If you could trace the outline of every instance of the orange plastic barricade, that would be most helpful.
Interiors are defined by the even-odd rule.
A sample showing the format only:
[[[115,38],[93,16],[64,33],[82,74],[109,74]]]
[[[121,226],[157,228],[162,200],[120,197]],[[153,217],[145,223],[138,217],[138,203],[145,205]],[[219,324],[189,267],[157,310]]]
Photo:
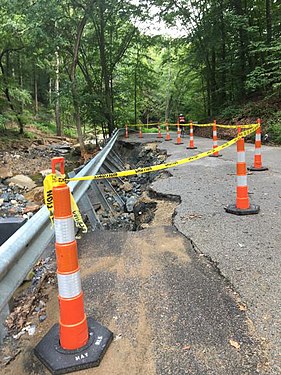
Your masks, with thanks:
[[[88,368],[98,366],[114,335],[105,327],[101,325],[92,318],[87,319],[84,310],[84,301],[78,261],[77,243],[75,237],[75,231],[71,203],[71,199],[69,187],[63,182],[62,182],[53,187],[54,221],[56,243],[55,244],[57,264],[57,273],[60,315],[59,324],[54,325],[36,347],[34,351],[37,356],[53,374],[62,374],[74,371]],[[60,173],[64,176],[64,158],[54,158],[52,161],[52,174],[56,173],[56,165],[60,164]]]
[[[125,125],[125,138],[129,138],[128,127],[128,125]]]
[[[161,131],[161,128],[159,124],[158,127],[158,134],[157,138],[161,138],[159,139],[163,138]]]
[[[168,123],[166,123],[166,134],[165,141],[171,141],[171,139],[169,129]]]
[[[181,139],[181,132],[179,122],[177,125],[177,142],[174,144],[179,145],[183,144],[182,140]]]
[[[257,121],[260,126],[259,127],[256,131],[255,140],[255,150],[254,161],[254,165],[248,168],[248,170],[253,171],[264,171],[268,170],[268,168],[262,165],[261,143],[261,137],[262,133],[261,128],[261,121],[259,118]]]
[[[226,212],[238,215],[242,215],[257,214],[261,208],[257,205],[250,204],[249,196],[248,192],[247,175],[246,161],[245,156],[245,151],[244,138],[242,138],[237,141],[237,176],[236,199],[236,204],[229,205],[225,208]],[[238,128],[238,133],[242,129]]]
[[[190,121],[190,138],[189,147],[188,145],[187,149],[197,149],[197,147],[195,147],[194,142],[193,127],[193,123],[194,122]]]
[[[218,146],[217,128],[216,124],[216,120],[214,120],[213,127],[213,149],[217,148]],[[209,157],[221,157],[222,155],[218,153],[220,152],[216,152],[214,153]]]

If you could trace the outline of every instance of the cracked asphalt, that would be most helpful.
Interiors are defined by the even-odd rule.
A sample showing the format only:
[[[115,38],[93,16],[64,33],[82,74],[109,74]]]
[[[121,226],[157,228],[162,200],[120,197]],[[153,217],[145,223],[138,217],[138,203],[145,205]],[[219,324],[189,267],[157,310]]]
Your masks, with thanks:
[[[239,216],[229,214],[224,211],[225,206],[235,202],[236,176],[236,146],[223,150],[221,158],[206,158],[169,170],[172,175],[169,179],[158,180],[151,186],[156,192],[164,194],[175,194],[181,196],[181,204],[177,207],[174,223],[178,230],[193,241],[198,252],[210,257],[219,269],[221,273],[231,284],[241,297],[247,308],[247,315],[252,321],[259,335],[267,346],[271,375],[281,374],[281,309],[280,274],[281,254],[280,250],[281,238],[281,149],[277,147],[262,146],[263,165],[268,167],[269,171],[261,172],[254,172],[248,175],[249,194],[251,203],[260,205],[260,211],[259,215]],[[212,140],[195,136],[195,144],[198,150],[186,150],[188,139],[184,139],[184,145],[176,145],[172,142],[162,142],[159,147],[166,150],[169,155],[168,161],[174,160],[205,151],[212,148]],[[247,166],[253,165],[254,153],[254,145],[245,143]],[[220,139],[219,144],[224,143]]]
[[[280,196],[281,149],[268,147],[263,149],[264,164],[269,167],[269,171],[248,176],[251,202],[261,205],[260,215],[241,217],[225,213],[224,206],[235,201],[235,146],[223,151],[223,158],[206,158],[169,170],[171,177],[165,174],[151,185],[157,208],[153,222],[146,229],[136,232],[95,231],[86,233],[78,242],[79,255],[86,314],[95,318],[114,332],[114,339],[99,367],[80,371],[80,375],[280,375],[280,362],[277,357],[280,346],[280,282],[279,277],[280,251]],[[50,290],[47,306],[47,319],[37,327],[34,337],[22,336],[22,352],[1,371],[0,375],[46,375],[48,371],[33,354],[33,349],[53,324],[58,322],[59,316],[56,290]],[[195,138],[197,150],[186,150],[187,138],[184,145],[175,146],[173,142],[157,143],[161,149],[166,149],[169,155],[168,161],[185,157],[211,148],[211,139]],[[156,140],[156,135],[145,134],[142,142],[152,142]],[[251,162],[253,155],[253,145],[247,145],[247,159]],[[182,197],[180,203],[164,199],[174,195]],[[127,141],[140,141],[136,136]]]

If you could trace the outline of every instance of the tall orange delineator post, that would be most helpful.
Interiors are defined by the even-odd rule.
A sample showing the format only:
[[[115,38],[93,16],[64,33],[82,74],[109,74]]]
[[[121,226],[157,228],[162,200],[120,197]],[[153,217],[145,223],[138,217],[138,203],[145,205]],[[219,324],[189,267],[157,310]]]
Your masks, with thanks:
[[[194,122],[190,121],[190,138],[189,147],[188,145],[187,149],[197,149],[197,147],[195,147],[194,142],[193,127],[193,123]]]
[[[163,137],[161,131],[161,127],[162,126],[158,125],[158,134],[157,138],[162,138]]]
[[[171,141],[170,133],[169,130],[169,126],[167,122],[166,123],[166,134],[165,141]]]
[[[213,149],[217,148],[218,146],[217,128],[217,126],[216,119],[215,121],[214,119],[213,128]],[[218,153],[220,152],[216,152],[211,155],[208,156],[212,157],[221,157],[222,155]]]
[[[179,122],[177,124],[177,142],[174,144],[179,145],[183,144],[182,140],[181,139],[181,132]]]
[[[129,138],[128,127],[127,123],[125,126],[125,138]]]
[[[60,316],[59,324],[54,325],[46,335],[39,343],[34,350],[37,356],[53,374],[63,374],[74,371],[88,368],[98,366],[114,335],[106,328],[101,325],[92,318],[87,319],[84,310],[83,294],[81,286],[80,269],[78,263],[78,256],[73,217],[71,206],[71,200],[69,187],[65,183],[61,183],[57,186],[54,186],[52,191],[53,195],[54,209],[55,242],[57,265],[57,276],[58,284]],[[56,165],[60,164],[60,173],[64,176],[64,158],[54,158],[52,161],[52,173],[55,174]]]
[[[244,138],[242,138],[237,141],[237,168],[236,166],[237,174],[236,201],[236,204],[229,205],[225,208],[226,212],[238,215],[242,215],[257,214],[261,208],[258,205],[250,204],[249,195],[248,195],[247,172],[245,154]],[[238,128],[238,133],[241,133],[241,128]]]
[[[139,138],[143,138],[142,128],[140,125],[139,130]]]
[[[261,121],[259,118],[257,121],[258,125],[259,123],[259,127],[256,131],[255,140],[255,148],[254,165],[248,168],[248,170],[253,171],[264,171],[268,170],[268,168],[263,166],[262,163],[261,144],[261,133],[262,135],[261,128]]]

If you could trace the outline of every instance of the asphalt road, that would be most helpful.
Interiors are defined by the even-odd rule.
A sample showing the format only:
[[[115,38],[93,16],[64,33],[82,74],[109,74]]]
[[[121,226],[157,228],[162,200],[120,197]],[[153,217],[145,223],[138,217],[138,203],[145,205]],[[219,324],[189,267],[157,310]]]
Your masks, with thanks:
[[[270,374],[281,374],[281,301],[280,272],[281,254],[280,250],[281,236],[281,148],[266,146],[262,148],[263,165],[268,167],[270,171],[262,172],[254,172],[248,176],[249,196],[252,203],[260,205],[260,211],[259,215],[242,216],[230,215],[223,210],[225,206],[235,202],[236,176],[236,146],[223,150],[221,158],[206,158],[170,170],[173,176],[168,179],[155,182],[152,187],[157,192],[164,194],[176,194],[181,196],[181,204],[177,207],[174,223],[178,230],[193,241],[198,251],[207,256],[216,264],[222,274],[233,286],[247,306],[247,315],[252,321],[259,336],[267,346],[270,366]],[[162,142],[159,147],[166,149],[169,155],[168,161],[174,160],[198,153],[212,148],[212,140],[203,138],[195,137],[195,144],[198,150],[186,150],[187,138],[184,145],[176,145],[172,142]],[[246,158],[248,167],[253,164],[254,156],[254,144],[246,144]]]
[[[82,370],[80,375],[232,375],[281,374],[277,356],[280,343],[280,301],[279,274],[280,252],[278,247],[280,242],[280,168],[281,152],[279,148],[265,148],[264,162],[271,170],[249,176],[250,196],[252,201],[261,206],[260,215],[239,217],[225,213],[224,206],[235,201],[235,147],[224,151],[224,155],[221,159],[207,158],[170,170],[172,176],[158,179],[152,184],[152,189],[160,195],[176,195],[181,197],[181,203],[166,201],[162,198],[156,199],[158,209],[153,223],[143,230],[136,232],[97,231],[87,233],[78,243],[83,288],[87,315],[95,318],[114,332],[114,340],[98,368]],[[37,328],[34,337],[23,336],[22,351],[0,374],[10,375],[43,375],[49,373],[33,354],[33,348],[53,324],[58,322],[59,316],[56,290],[50,289],[47,307],[47,319]],[[194,138],[199,150],[186,150],[186,145],[175,146],[173,142],[159,143],[159,147],[167,149],[170,161],[211,148],[211,139]],[[253,154],[253,145],[247,145],[250,161]],[[145,142],[155,139],[155,135],[145,135]]]

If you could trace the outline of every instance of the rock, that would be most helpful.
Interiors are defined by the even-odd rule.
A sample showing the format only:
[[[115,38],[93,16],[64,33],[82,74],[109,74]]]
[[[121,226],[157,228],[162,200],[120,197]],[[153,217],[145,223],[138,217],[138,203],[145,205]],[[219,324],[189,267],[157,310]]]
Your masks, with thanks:
[[[26,200],[37,203],[38,204],[43,204],[44,202],[44,187],[37,187],[33,189],[25,194],[25,196],[24,196]]]
[[[4,203],[4,199],[2,198],[0,198],[0,206]]]
[[[157,157],[160,162],[164,162],[167,158],[166,155],[160,155]]]
[[[122,189],[126,192],[130,192],[133,188],[132,184],[128,182],[126,182],[121,186],[121,190]]]
[[[4,179],[9,178],[13,176],[12,172],[6,167],[2,166],[1,168],[0,166],[0,179]]]
[[[128,199],[127,200],[126,204],[126,208],[129,213],[133,212],[134,207],[137,202],[137,198],[133,196]]]
[[[116,180],[112,180],[111,183],[112,186],[114,187],[118,186],[118,181]]]
[[[9,183],[16,185],[22,188],[26,188],[29,190],[30,190],[36,187],[36,185],[34,181],[29,177],[24,175],[16,175],[8,180]]]
[[[47,170],[43,170],[39,172],[42,176],[44,178],[48,175],[52,173],[52,170],[50,169],[45,169]]]
[[[9,202],[10,198],[9,193],[6,192],[2,194],[3,203],[4,202]]]
[[[40,209],[40,205],[33,203],[28,203],[26,207],[24,208],[23,213],[24,214],[26,214],[30,212],[35,212],[39,210]]]
[[[42,315],[39,317],[39,321],[42,322],[48,317],[46,315]]]

